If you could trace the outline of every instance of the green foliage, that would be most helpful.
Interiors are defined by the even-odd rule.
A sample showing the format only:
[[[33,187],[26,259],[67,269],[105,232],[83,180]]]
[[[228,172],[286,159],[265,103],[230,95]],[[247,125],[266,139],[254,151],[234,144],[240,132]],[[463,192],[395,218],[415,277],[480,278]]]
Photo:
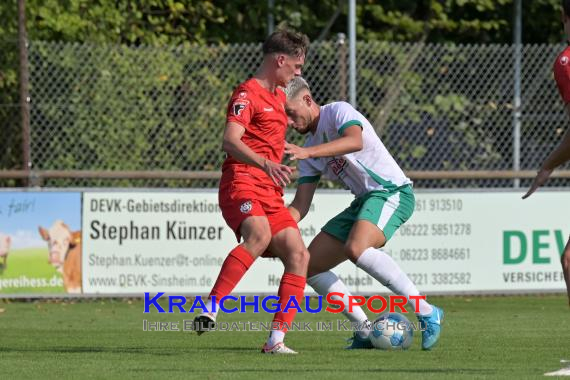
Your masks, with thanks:
[[[17,41],[16,37],[17,31],[17,8],[14,2],[8,2],[8,4],[0,4],[0,122],[0,168],[4,168],[13,169],[18,168],[21,161],[21,139],[18,100],[18,81],[17,76],[18,56]],[[11,181],[8,185],[14,185]]]
[[[503,68],[485,75],[484,71],[512,54],[508,46],[494,46],[490,47],[420,44],[363,43],[358,51],[363,55],[357,59],[361,64],[358,81],[358,108],[368,117],[398,161],[404,168],[417,170],[508,169],[511,164],[510,142],[512,110],[505,106],[512,100],[512,95],[496,84],[504,79]],[[480,80],[487,75],[490,80]]]
[[[38,42],[31,45],[33,66],[31,72],[39,78],[45,70],[50,78],[61,78],[58,88],[51,87],[53,80],[39,81],[31,96],[41,99],[32,112],[32,118],[43,127],[34,129],[33,141],[41,142],[41,148],[35,152],[36,167],[44,169],[179,170],[218,170],[223,156],[219,147],[225,119],[225,105],[234,85],[248,74],[246,67],[236,68],[229,74],[223,63],[237,50],[227,47],[212,48],[204,46],[176,47],[130,47],[118,45],[81,45]],[[239,50],[250,49],[255,57],[259,55],[258,46],[248,47],[242,46]],[[120,185],[129,185],[127,180]]]
[[[225,111],[224,106],[232,87],[252,73],[252,64],[229,71],[224,65],[231,53],[227,44],[262,42],[267,32],[268,2],[205,0],[27,0],[27,28],[36,64],[32,69],[34,75],[49,73],[60,78],[59,89],[65,89],[51,96],[43,89],[31,87],[35,139],[54,139],[46,144],[52,153],[35,152],[35,167],[66,169],[148,169],[215,170],[222,158],[218,145],[197,143],[201,134],[210,134],[219,140]],[[397,147],[398,158],[414,168],[425,168],[425,158],[434,152],[434,142],[449,144],[460,138],[468,148],[428,168],[473,167],[477,165],[496,165],[501,159],[497,152],[503,141],[485,135],[483,126],[498,115],[508,114],[510,110],[478,103],[476,98],[465,97],[457,88],[441,86],[435,100],[427,97],[426,90],[446,81],[445,74],[418,70],[405,65],[407,60],[416,61],[415,53],[404,48],[397,51],[381,44],[367,59],[372,62],[382,59],[392,62],[384,72],[363,63],[359,73],[359,107]],[[463,43],[508,43],[512,42],[513,0],[360,0],[357,9],[359,41],[419,42],[452,44]],[[21,160],[21,139],[18,108],[17,1],[0,3],[0,126],[0,168],[19,168]],[[288,24],[306,33],[314,41],[322,32],[325,39],[334,40],[336,33],[346,32],[348,9],[345,1],[333,0],[313,1],[292,0],[287,2],[275,1],[273,12],[275,25]],[[318,93],[321,102],[346,98],[347,87],[342,65],[347,53],[332,42],[312,51],[308,61],[307,75],[314,83],[323,83],[333,78],[337,83],[328,87],[331,91]],[[523,42],[556,42],[562,40],[559,0],[523,1]],[[427,61],[440,60],[442,71],[450,62],[469,64],[449,46],[446,55],[422,57]],[[425,131],[414,141],[403,141],[396,131],[406,125]],[[189,112],[178,112],[189,106],[188,98],[205,95],[210,98]],[[52,136],[77,142],[71,149],[58,151],[63,145]],[[128,151],[117,152],[116,143],[126,141],[131,145]],[[39,41],[58,41],[68,43],[56,47]],[[88,43],[90,52],[82,51],[75,43]],[[252,47],[253,62],[260,56]],[[311,61],[319,61],[319,67],[311,67]],[[436,139],[445,134],[446,142]],[[181,168],[179,157],[186,157]],[[94,161],[84,160],[90,154]],[[331,18],[338,9],[338,18]]]
[[[30,0],[28,4],[28,29],[32,38],[45,40],[82,41],[109,43],[145,44],[149,45],[202,43],[206,41],[207,25],[220,24],[224,22],[223,10],[207,0],[176,1],[170,0],[125,0],[114,2],[99,0],[95,1],[87,0]]]

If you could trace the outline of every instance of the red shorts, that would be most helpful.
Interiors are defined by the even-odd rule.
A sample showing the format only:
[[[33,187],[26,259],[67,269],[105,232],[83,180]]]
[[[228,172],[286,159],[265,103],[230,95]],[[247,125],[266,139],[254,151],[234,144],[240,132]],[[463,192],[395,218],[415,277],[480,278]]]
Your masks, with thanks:
[[[251,216],[266,216],[269,222],[272,236],[284,229],[288,227],[299,228],[297,224],[292,217],[289,211],[285,206],[281,193],[277,189],[266,187],[260,187],[253,184],[247,184],[231,182],[221,182],[219,190],[219,204],[224,218],[229,227],[233,230],[239,243],[241,238],[240,227],[243,221]]]

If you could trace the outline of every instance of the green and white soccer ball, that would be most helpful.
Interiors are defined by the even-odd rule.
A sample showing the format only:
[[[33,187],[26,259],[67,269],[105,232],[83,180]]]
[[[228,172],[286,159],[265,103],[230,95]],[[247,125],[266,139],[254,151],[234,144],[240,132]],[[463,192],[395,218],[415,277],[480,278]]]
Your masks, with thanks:
[[[387,313],[382,315],[373,322],[372,329],[370,336],[371,341],[374,347],[383,350],[405,350],[409,348],[413,341],[413,330],[410,322],[404,315],[397,313]]]

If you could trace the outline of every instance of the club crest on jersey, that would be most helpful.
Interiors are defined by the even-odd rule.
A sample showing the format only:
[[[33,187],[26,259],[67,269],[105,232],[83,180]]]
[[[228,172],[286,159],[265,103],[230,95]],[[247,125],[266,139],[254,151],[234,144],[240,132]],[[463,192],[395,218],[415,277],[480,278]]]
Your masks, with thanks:
[[[240,211],[245,214],[250,212],[252,208],[252,202],[250,201],[246,201],[240,205]]]
[[[569,58],[566,56],[562,56],[560,59],[560,64],[563,65],[567,65],[569,61]]]
[[[342,158],[334,158],[327,162],[327,163],[335,175],[339,175],[347,165],[348,164],[346,160]]]
[[[246,100],[237,100],[233,103],[232,107],[232,111],[235,116],[240,116],[244,109],[245,109],[249,102]]]

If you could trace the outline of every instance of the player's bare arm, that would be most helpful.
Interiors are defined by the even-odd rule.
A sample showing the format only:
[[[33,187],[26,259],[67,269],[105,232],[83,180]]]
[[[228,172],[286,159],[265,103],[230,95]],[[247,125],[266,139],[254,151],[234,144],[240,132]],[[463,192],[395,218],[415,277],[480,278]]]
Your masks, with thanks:
[[[558,146],[546,159],[541,167],[541,171],[543,170],[552,172],[556,168],[561,165],[570,160],[570,129],[567,130],[561,142]],[[570,102],[565,107],[566,112],[570,117]]]
[[[298,222],[304,218],[308,212],[315,192],[318,184],[318,182],[314,182],[310,183],[304,183],[299,185],[297,189],[293,202],[289,206],[288,208],[294,220]]]
[[[546,159],[542,165],[528,191],[522,198],[525,199],[534,193],[537,189],[545,184],[555,168],[570,160],[570,129],[568,129],[565,134],[561,142],[558,146]],[[570,103],[565,106],[567,114],[570,115]]]
[[[362,133],[362,128],[356,124],[345,129],[342,137],[336,140],[326,143],[309,147],[302,147],[292,144],[286,143],[285,148],[285,153],[288,154],[291,160],[300,160],[308,158],[331,157],[343,155],[359,151],[363,148]]]
[[[223,138],[222,149],[237,160],[246,164],[262,169],[272,180],[276,184],[280,186],[285,186],[291,182],[290,178],[293,170],[287,166],[273,162],[257,154],[241,140],[242,137],[245,132],[245,128],[240,124],[233,122],[227,123]]]

